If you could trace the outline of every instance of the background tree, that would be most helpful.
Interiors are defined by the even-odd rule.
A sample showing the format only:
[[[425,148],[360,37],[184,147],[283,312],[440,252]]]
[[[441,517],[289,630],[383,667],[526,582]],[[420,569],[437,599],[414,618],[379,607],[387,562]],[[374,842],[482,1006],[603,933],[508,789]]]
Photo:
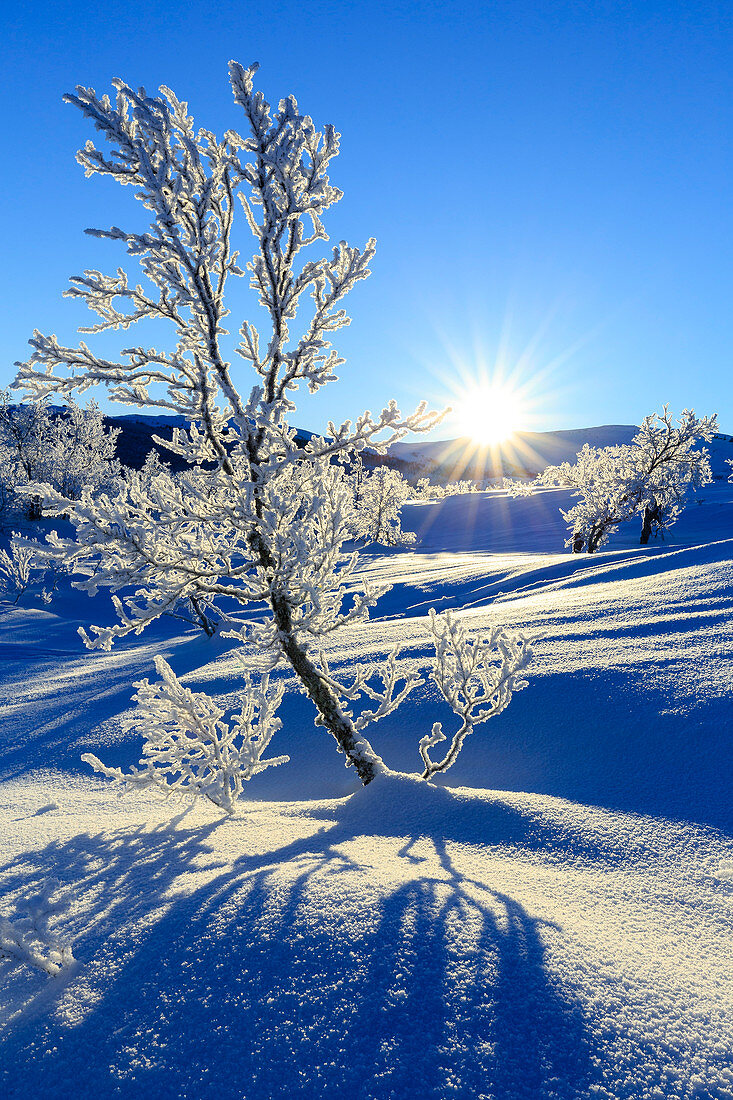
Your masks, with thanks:
[[[8,390],[1,390],[0,395],[0,477],[3,486],[2,495],[4,510],[11,510],[18,502],[18,489],[29,482],[47,480],[50,473],[49,455],[52,430],[51,415],[45,400],[38,400],[21,405],[13,404]],[[38,518],[41,513],[41,501],[38,495],[27,497],[25,509],[29,519]]]
[[[371,472],[362,475],[357,498],[354,493],[354,535],[365,541],[390,546],[412,544],[415,540],[415,534],[403,532],[401,526],[401,508],[412,492],[411,487],[399,471],[387,466],[379,466]]]
[[[637,515],[642,517],[641,544],[646,544],[651,534],[663,532],[677,520],[689,491],[712,481],[708,452],[698,444],[710,440],[717,429],[717,416],[696,418],[693,411],[684,410],[676,424],[666,405],[662,412],[645,418],[631,444],[597,448],[585,445],[576,457],[576,461],[546,468],[536,481],[542,485],[564,485],[574,487],[580,502],[563,514],[571,532],[567,542],[575,552],[595,552],[618,526]]]
[[[42,498],[38,492],[23,493],[24,488],[33,483],[45,482],[69,499],[78,499],[84,486],[96,491],[105,486],[109,488],[120,475],[121,468],[114,456],[119,429],[107,430],[100,410],[93,401],[84,409],[70,397],[63,408],[50,408],[43,398],[23,404],[12,404],[9,391],[0,391],[0,507],[3,511],[24,510],[29,519],[37,519],[41,516]]]
[[[48,472],[44,480],[49,481],[63,496],[77,501],[86,487],[96,492],[103,488],[113,489],[116,481],[121,475],[121,465],[115,457],[116,441],[121,429],[106,429],[103,416],[96,402],[92,401],[83,409],[72,399],[67,399],[67,405],[53,417],[48,458]]]

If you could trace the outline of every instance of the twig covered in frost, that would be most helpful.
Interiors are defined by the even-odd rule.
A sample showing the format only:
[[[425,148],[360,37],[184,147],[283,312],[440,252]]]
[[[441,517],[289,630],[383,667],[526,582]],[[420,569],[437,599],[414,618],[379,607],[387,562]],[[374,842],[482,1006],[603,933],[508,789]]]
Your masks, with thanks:
[[[396,647],[389,655],[384,665],[379,668],[368,666],[357,668],[353,681],[349,683],[337,680],[333,675],[324,654],[320,653],[320,662],[330,685],[342,698],[352,701],[367,699],[377,705],[372,709],[363,709],[355,719],[351,711],[344,711],[353,721],[355,730],[361,731],[368,725],[392,714],[401,704],[412,690],[425,682],[419,673],[411,671],[398,672],[397,661],[400,647]],[[376,677],[381,680],[381,690],[369,683]],[[403,684],[398,690],[400,680]]]
[[[431,733],[420,740],[419,748],[425,767],[422,778],[429,780],[433,775],[451,767],[459,754],[466,738],[476,726],[499,714],[508,706],[513,694],[528,685],[521,677],[533,657],[532,647],[526,637],[517,631],[508,631],[502,626],[493,627],[486,638],[468,639],[461,623],[449,612],[439,616],[430,608],[430,627],[435,648],[435,659],[431,676],[445,699],[462,722],[451,742],[449,750],[440,762],[430,760],[429,749],[446,739],[440,722],[434,723]]]
[[[16,604],[28,588],[30,584],[36,557],[34,548],[25,542],[19,541],[19,537],[14,534],[9,546],[9,550],[0,549],[0,593],[5,592],[8,598],[12,598],[12,602]]]
[[[270,687],[267,674],[255,687],[248,676],[245,680],[244,707],[228,721],[224,720],[225,711],[217,706],[210,697],[184,687],[163,658],[159,656],[154,661],[163,683],[151,684],[147,679],[135,684],[137,708],[133,715],[122,720],[124,729],[141,732],[145,740],[140,767],[125,773],[119,768],[109,768],[90,752],[81,757],[96,771],[130,789],[156,788],[166,794],[201,794],[231,814],[245,782],[266,768],[288,762],[288,755],[262,759],[272,737],[282,725],[276,715],[284,690],[283,683]]]
[[[64,940],[49,929],[50,919],[67,907],[66,898],[62,896],[55,901],[50,900],[60,887],[57,878],[50,878],[42,888],[40,894],[32,896],[18,905],[19,912],[27,914],[10,920],[0,918],[0,957],[27,964],[54,976],[69,968],[74,962],[71,943]]]
[[[0,549],[0,599],[3,595],[14,604],[18,604],[21,598],[31,589],[36,589],[36,595],[44,604],[50,604],[62,576],[67,571],[64,561],[46,554],[47,546],[35,540],[24,538],[15,532],[10,541],[8,550]]]

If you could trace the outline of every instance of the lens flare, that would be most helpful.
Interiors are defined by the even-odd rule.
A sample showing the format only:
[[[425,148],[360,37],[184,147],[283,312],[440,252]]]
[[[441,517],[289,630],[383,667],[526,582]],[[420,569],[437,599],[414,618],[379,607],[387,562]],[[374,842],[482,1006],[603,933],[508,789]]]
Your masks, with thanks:
[[[500,443],[510,437],[520,424],[525,411],[518,393],[505,385],[487,383],[473,387],[467,391],[457,402],[456,413],[458,424],[462,434],[469,437],[479,445],[488,446]]]

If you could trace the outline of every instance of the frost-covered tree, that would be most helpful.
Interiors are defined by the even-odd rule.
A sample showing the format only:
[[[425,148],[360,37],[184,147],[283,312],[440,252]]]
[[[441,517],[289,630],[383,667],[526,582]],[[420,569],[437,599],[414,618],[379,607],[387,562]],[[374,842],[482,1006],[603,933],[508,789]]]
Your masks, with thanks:
[[[49,460],[53,428],[50,411],[45,400],[38,400],[20,405],[13,404],[8,390],[1,390],[0,395],[0,475],[4,510],[11,510],[20,499],[19,490],[30,482],[48,480],[51,471]],[[37,494],[25,498],[25,509],[29,518],[38,518],[41,513],[41,501]]]
[[[428,430],[437,420],[424,407],[403,418],[393,401],[379,413],[328,427],[328,436],[300,444],[289,424],[295,390],[317,391],[334,378],[342,361],[330,345],[333,333],[349,322],[341,301],[368,272],[376,242],[361,249],[340,242],[327,257],[296,262],[300,251],[328,238],[321,218],[342,195],[329,181],[329,164],[339,151],[339,135],[330,124],[320,133],[290,95],[274,111],[253,84],[256,68],[230,64],[234,100],[244,113],[248,135],[196,130],[186,105],[165,87],[154,97],[117,79],[115,99],[83,87],[65,98],[90,120],[108,144],[107,153],[89,141],[77,156],[87,175],[102,174],[131,187],[152,221],[142,234],[116,227],[90,233],[123,244],[142,267],[145,285],[131,283],[123,269],[110,276],[93,269],[73,278],[67,294],[82,299],[100,318],[86,333],[129,328],[142,319],[166,322],[176,339],[170,351],[137,345],[125,347],[118,360],[103,358],[84,343],[74,348],[35,331],[31,359],[21,367],[17,382],[40,399],[54,392],[66,397],[102,383],[117,402],[171,410],[191,423],[166,446],[188,465],[175,483],[156,478],[150,491],[125,482],[117,496],[83,494],[76,504],[51,489],[45,491],[45,506],[71,515],[79,541],[54,539],[54,551],[72,561],[86,589],[111,588],[120,620],[113,628],[95,628],[87,644],[108,648],[116,638],[144,627],[186,597],[222,597],[263,607],[262,620],[229,632],[252,642],[275,664],[287,661],[316,707],[316,721],[328,730],[366,784],[383,765],[346,710],[318,649],[322,639],[345,623],[363,618],[379,593],[346,591],[355,558],[343,553],[344,503],[331,460],[369,446],[381,449],[410,430]],[[264,340],[251,321],[242,321],[234,354],[255,375],[244,391],[226,347],[228,281],[247,276],[270,323]],[[240,209],[256,244],[254,257],[242,269],[231,233]],[[283,489],[294,464],[310,464],[310,497],[293,500]],[[309,299],[308,315],[297,333],[290,333],[294,321]]]
[[[116,439],[120,429],[106,430],[100,409],[93,401],[84,409],[70,397],[63,409],[51,409],[43,398],[19,405],[11,403],[9,391],[0,392],[0,505],[9,510],[21,500],[29,518],[38,518],[41,513],[42,498],[38,492],[24,492],[26,487],[35,483],[46,483],[68,498],[77,500],[85,486],[95,491],[111,483],[120,475],[120,466],[115,457]]]
[[[162,683],[150,684],[146,679],[135,685],[137,709],[123,720],[123,729],[143,733],[144,743],[140,766],[127,771],[107,766],[90,752],[81,756],[93,769],[128,790],[152,788],[166,795],[202,795],[231,814],[246,782],[265,768],[287,762],[288,756],[267,757],[263,755],[281,723],[276,714],[284,689],[283,682],[270,686],[266,675],[256,686],[247,678],[243,710],[230,716],[209,697],[184,686],[161,656],[155,660]],[[422,738],[418,747],[426,768],[421,778],[429,779],[453,765],[466,739],[476,726],[503,712],[514,693],[528,685],[522,676],[533,656],[531,644],[521,633],[496,626],[485,638],[469,639],[463,625],[449,613],[438,617],[432,608],[429,621],[435,648],[432,677],[446,701],[462,721],[445,755],[439,762],[430,759],[430,748],[446,739],[440,722],[434,723],[431,734]],[[321,673],[344,704],[344,714],[352,721],[356,733],[391,713],[423,679],[418,673],[400,676],[395,648],[381,668],[359,667],[351,682],[337,680],[324,655],[320,658]]]
[[[416,535],[401,531],[401,508],[411,494],[411,487],[399,471],[387,466],[381,466],[361,477],[357,500],[355,493],[353,523],[355,537],[374,543],[390,546],[413,544]]]
[[[676,425],[666,405],[660,414],[653,414],[645,418],[632,445],[640,450],[641,484],[639,494],[639,509],[642,517],[641,544],[646,544],[652,534],[662,533],[676,521],[683,507],[686,494],[711,482],[712,476],[708,451],[698,446],[701,441],[709,442],[717,430],[717,416],[696,418],[693,411],[684,410]]]
[[[430,734],[421,739],[419,747],[425,768],[422,778],[430,780],[434,774],[447,770],[454,764],[466,739],[477,726],[500,714],[509,704],[513,693],[528,685],[522,677],[533,657],[532,646],[521,633],[508,631],[502,627],[496,627],[484,638],[469,639],[462,623],[448,612],[439,617],[432,608],[428,616],[435,649],[435,660],[431,677],[461,722],[444,757],[437,762],[430,759],[430,749],[446,739],[440,722],[434,723]]]
[[[48,459],[48,472],[43,480],[47,481],[63,496],[72,500],[79,499],[85,487],[97,491],[103,487],[112,487],[121,475],[121,465],[115,457],[116,443],[120,429],[107,429],[104,424],[104,418],[96,402],[91,401],[84,409],[68,396],[66,407],[53,418]]]
[[[717,428],[716,416],[696,418],[693,411],[684,410],[676,424],[666,405],[660,414],[653,414],[645,418],[631,444],[597,448],[585,445],[577,455],[576,462],[547,467],[536,481],[540,485],[562,485],[574,488],[578,504],[562,513],[571,531],[567,543],[576,552],[595,552],[621,524],[638,515],[642,516],[641,544],[647,543],[651,534],[663,532],[677,520],[689,491],[709,483],[712,478],[707,450],[698,446],[701,441],[709,441]]]

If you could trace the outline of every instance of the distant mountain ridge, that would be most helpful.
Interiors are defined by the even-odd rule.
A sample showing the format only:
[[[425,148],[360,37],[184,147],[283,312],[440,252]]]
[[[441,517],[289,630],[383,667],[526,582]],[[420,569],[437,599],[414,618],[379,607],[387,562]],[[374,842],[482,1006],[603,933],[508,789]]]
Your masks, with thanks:
[[[386,465],[399,469],[412,480],[423,475],[442,481],[454,481],[463,478],[480,481],[488,478],[534,476],[548,465],[572,460],[585,443],[597,447],[630,443],[639,429],[634,425],[601,425],[585,428],[561,430],[551,432],[517,432],[509,439],[491,447],[481,446],[468,438],[423,442],[416,440],[393,444],[386,456],[368,450],[362,453],[367,467]],[[153,443],[153,435],[170,441],[174,428],[185,428],[189,422],[182,416],[131,413],[104,417],[107,427],[120,429],[117,444],[117,455],[125,465],[139,469],[153,448],[175,471],[184,467],[181,459]],[[714,478],[725,479],[732,473],[726,461],[733,460],[733,435],[718,433],[708,445]],[[317,434],[303,429],[296,429],[296,439],[304,444]]]
[[[518,432],[499,444],[485,447],[468,438],[422,443],[396,443],[390,450],[390,454],[403,463],[422,467],[427,473],[441,480],[451,481],[463,478],[481,480],[485,478],[535,476],[547,466],[573,460],[585,444],[595,447],[630,444],[639,429],[634,425],[602,425],[585,428],[542,432]],[[733,460],[733,436],[718,432],[708,445],[714,478],[727,478],[731,472],[726,460]]]
[[[173,415],[149,415],[133,413],[113,416],[105,415],[105,425],[111,429],[120,429],[117,441],[117,456],[124,465],[137,469],[142,467],[149,452],[154,449],[173,471],[183,470],[185,464],[182,459],[154,442],[153,435],[165,440],[172,440],[174,428],[186,428],[189,422],[184,417]],[[404,474],[419,473],[423,466],[415,466],[410,460],[397,455],[381,456],[372,451],[366,451],[363,456],[366,467],[374,467],[385,464],[401,470]],[[317,434],[304,429],[296,429],[296,441],[302,446]]]

